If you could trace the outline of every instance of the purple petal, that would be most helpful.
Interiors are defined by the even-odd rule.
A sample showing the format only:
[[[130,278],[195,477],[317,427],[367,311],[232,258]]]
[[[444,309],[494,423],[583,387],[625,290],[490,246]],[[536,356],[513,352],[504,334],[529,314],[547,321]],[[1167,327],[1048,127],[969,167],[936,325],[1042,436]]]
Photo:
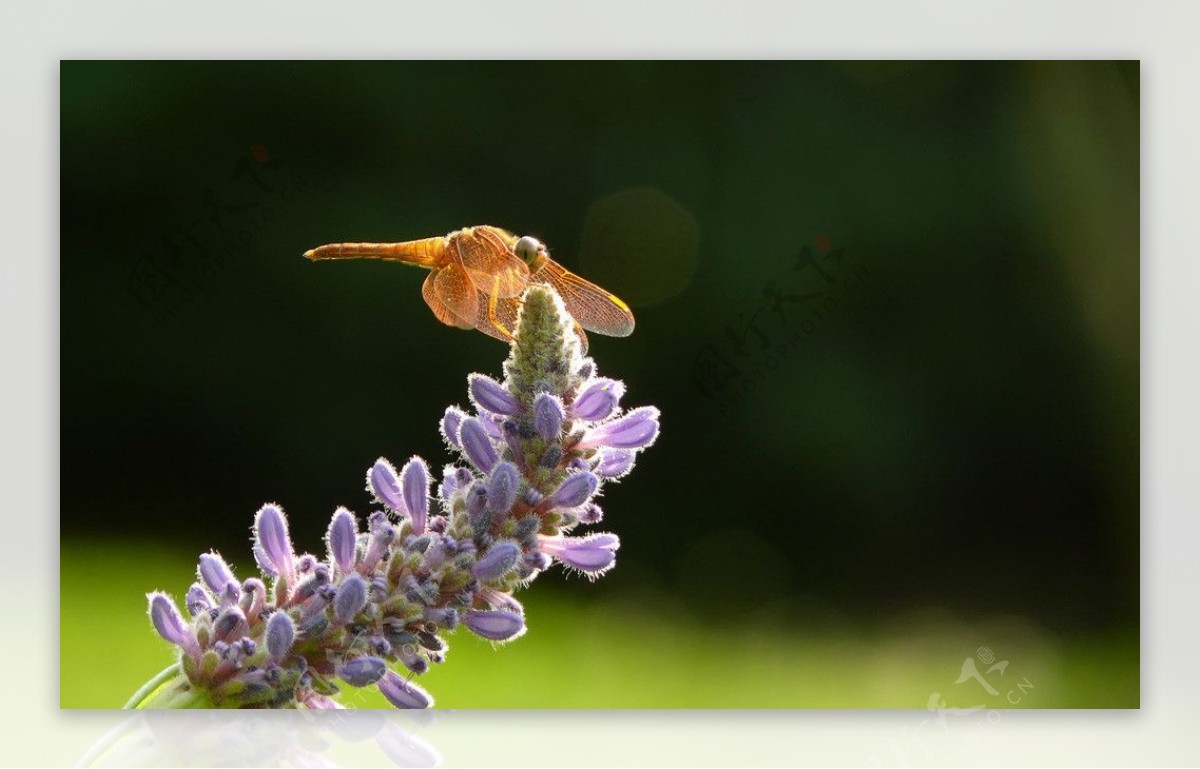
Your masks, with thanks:
[[[148,593],[150,617],[153,625],[160,636],[169,642],[181,647],[185,652],[194,655],[199,653],[198,644],[190,627],[186,624],[172,600],[162,592]]]
[[[361,687],[376,683],[388,672],[385,661],[375,657],[357,657],[342,664],[338,670],[338,676],[348,684],[355,687]]]
[[[395,469],[391,463],[381,456],[367,473],[368,489],[379,502],[400,514],[407,512]]]
[[[185,602],[189,615],[193,617],[202,612],[206,611],[212,607],[212,603],[209,595],[199,583],[194,583],[189,589],[186,595]]]
[[[611,479],[617,479],[625,476],[632,470],[636,456],[634,451],[629,449],[614,449],[606,448],[599,451],[600,461],[594,470],[598,475]]]
[[[570,537],[541,537],[539,543],[539,548],[542,552],[554,557],[565,565],[593,577],[602,574],[615,564],[615,550],[619,548],[619,541],[615,534],[602,533],[580,538]]]
[[[430,477],[426,463],[420,457],[414,456],[405,465],[401,473],[400,482],[408,513],[412,521],[413,531],[419,536],[425,532],[429,506],[429,491]]]
[[[244,613],[240,607],[234,606],[222,611],[213,623],[212,636],[213,641],[223,641],[227,643],[232,643],[247,635],[249,631],[249,626]]]
[[[471,374],[468,378],[470,396],[475,405],[481,409],[492,413],[510,416],[516,414],[520,408],[517,399],[505,388],[499,383],[489,377],[479,374]]]
[[[377,683],[379,690],[393,706],[403,709],[422,709],[431,707],[434,702],[433,698],[422,688],[415,683],[406,681],[393,671],[388,670]]]
[[[515,567],[521,555],[520,547],[514,542],[510,541],[503,541],[493,544],[483,556],[477,560],[473,568],[473,573],[479,580],[487,582],[498,580],[503,577]]]
[[[520,478],[518,470],[512,463],[505,461],[497,464],[486,486],[486,501],[487,509],[495,513],[502,514],[508,513],[516,502],[520,484]]]
[[[597,378],[588,383],[574,400],[571,407],[571,411],[574,417],[589,421],[598,421],[609,417],[615,410],[621,397],[624,393],[624,385],[620,381],[604,378]]]
[[[291,577],[294,573],[294,554],[290,540],[286,518],[280,508],[272,504],[263,506],[255,515],[255,541],[269,562],[275,566],[275,573]]]
[[[198,575],[203,583],[217,596],[221,596],[224,592],[227,585],[236,581],[231,570],[221,556],[214,552],[199,555]]]
[[[588,432],[576,447],[581,450],[603,446],[614,448],[640,449],[651,445],[657,437],[659,430],[659,410],[654,407],[641,407],[630,412],[619,419],[602,425]]]
[[[350,573],[338,588],[334,602],[334,618],[340,624],[348,624],[367,604],[367,585],[360,575],[356,573]]]
[[[464,619],[464,623],[471,631],[484,638],[495,641],[507,641],[515,639],[525,632],[525,622],[523,616],[514,612],[502,610],[469,610]]]
[[[466,414],[460,409],[452,406],[447,409],[440,423],[440,430],[443,437],[449,445],[456,447],[460,447],[459,432],[462,422],[466,418]]]
[[[573,474],[567,477],[556,492],[552,496],[550,502],[553,507],[564,508],[573,508],[578,507],[588,502],[598,489],[599,479],[596,475],[590,472],[585,471]]]
[[[332,559],[344,573],[352,572],[355,565],[358,530],[354,517],[345,507],[339,507],[334,514],[327,532],[327,544],[329,553]]]
[[[496,452],[491,440],[483,426],[477,418],[471,417],[462,422],[459,434],[460,442],[468,458],[481,472],[490,473],[497,460]]]
[[[558,439],[564,419],[564,411],[560,400],[551,394],[543,392],[536,396],[533,403],[534,421],[534,427],[537,433],[544,439],[548,441]]]
[[[295,639],[296,632],[294,623],[290,616],[285,611],[277,610],[268,618],[265,643],[269,655],[276,660],[282,659],[290,650]]]

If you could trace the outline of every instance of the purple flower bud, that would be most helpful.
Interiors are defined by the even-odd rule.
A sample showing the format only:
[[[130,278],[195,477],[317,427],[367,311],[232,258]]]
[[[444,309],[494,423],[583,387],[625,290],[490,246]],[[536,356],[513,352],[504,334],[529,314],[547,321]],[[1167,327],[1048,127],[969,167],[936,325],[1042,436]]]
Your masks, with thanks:
[[[635,458],[635,451],[628,449],[614,449],[606,448],[599,451],[600,460],[595,469],[596,474],[606,478],[615,479],[623,477],[628,474],[633,467]]]
[[[387,670],[377,684],[379,690],[392,705],[401,709],[423,709],[431,707],[434,702],[433,698],[417,684],[406,681],[393,671]]]
[[[516,414],[520,408],[517,399],[505,388],[501,384],[486,376],[479,374],[471,374],[468,378],[470,396],[475,405],[482,410],[497,414],[509,416]]]
[[[221,556],[214,552],[199,555],[198,575],[203,583],[210,589],[215,596],[221,596],[224,592],[226,585],[236,581],[231,570]]]
[[[337,589],[334,605],[335,620],[340,624],[348,624],[367,604],[367,587],[365,582],[359,574],[351,572]]]
[[[593,473],[584,471],[576,473],[567,477],[550,499],[550,506],[558,508],[575,508],[587,503],[595,493],[599,485],[599,478]]]
[[[523,437],[531,437],[537,434],[531,430],[529,436],[522,436],[520,427],[516,421],[508,420],[501,426],[502,438],[514,458],[521,459],[524,455],[524,451],[522,443]]]
[[[447,630],[452,630],[457,626],[458,618],[457,610],[453,607],[440,608],[434,607],[424,609],[423,618],[426,622],[431,622]]]
[[[150,617],[153,625],[160,636],[169,642],[180,647],[188,654],[194,656],[199,656],[199,647],[196,639],[190,627],[186,624],[172,600],[161,592],[148,593]]]
[[[275,574],[291,577],[294,573],[293,559],[294,555],[288,532],[287,520],[281,510],[277,505],[269,504],[264,506],[256,513],[254,526],[255,534],[255,542],[262,551],[268,561],[275,566]]]
[[[354,517],[345,507],[339,507],[334,514],[327,532],[327,546],[331,558],[344,574],[353,571],[355,565],[358,530]]]
[[[524,611],[523,607],[520,602],[509,594],[484,585],[479,592],[481,598],[490,606],[494,609],[504,610],[523,615]]]
[[[604,378],[598,378],[589,382],[576,397],[571,407],[571,411],[574,417],[589,421],[597,421],[605,419],[614,412],[620,399],[624,393],[624,385],[620,381]]]
[[[265,552],[258,544],[252,545],[252,552],[259,569],[265,574],[272,577],[280,577],[279,573],[274,564],[267,556]]]
[[[428,671],[429,665],[428,659],[417,650],[415,644],[404,644],[397,653],[397,656],[404,665],[412,672],[417,675],[421,675]]]
[[[603,512],[601,507],[594,503],[589,503],[583,506],[579,513],[579,522],[585,524],[592,524],[599,523],[603,517]]]
[[[338,670],[338,676],[348,684],[355,687],[362,687],[378,682],[388,670],[384,660],[374,657],[357,657],[342,664]]]
[[[265,643],[269,656],[276,660],[282,659],[288,654],[295,640],[296,630],[294,622],[286,612],[281,610],[273,612],[267,622]]]
[[[378,501],[387,507],[401,514],[407,512],[395,469],[392,464],[381,456],[367,473],[368,489]]]
[[[612,448],[640,449],[651,445],[657,437],[659,430],[659,410],[654,407],[639,407],[619,419],[601,425],[587,432],[576,448],[582,450],[604,446]]]
[[[213,641],[223,641],[227,643],[231,643],[246,635],[249,631],[249,626],[244,613],[240,607],[234,606],[222,611],[213,624],[212,637]]]
[[[479,580],[487,582],[498,580],[504,576],[515,567],[522,552],[516,543],[509,541],[502,541],[493,545],[475,564],[473,568],[473,573]]]
[[[533,551],[526,553],[522,559],[524,565],[535,571],[541,571],[549,568],[552,563],[551,557],[539,551]]]
[[[430,477],[426,463],[420,457],[414,456],[407,462],[402,470],[400,480],[402,490],[408,513],[411,519],[414,533],[419,535],[425,532],[429,506],[429,491]]]
[[[593,578],[602,574],[615,564],[615,552],[619,547],[619,541],[615,534],[600,533],[584,537],[539,537],[539,550],[557,559],[566,566],[582,572]]]
[[[557,439],[561,431],[564,418],[564,412],[560,399],[548,393],[539,393],[533,401],[534,427],[537,433],[547,441]]]
[[[365,554],[357,567],[365,572],[369,572],[384,555],[396,537],[396,530],[382,511],[375,511],[368,518],[369,539]]]
[[[464,622],[468,629],[486,639],[502,642],[515,639],[525,632],[525,622],[523,616],[512,611],[500,610],[472,610],[467,611]]]
[[[463,421],[459,433],[460,442],[467,457],[476,468],[482,472],[489,473],[496,463],[497,459],[496,451],[481,422],[477,418],[471,417]]]
[[[241,589],[242,594],[238,603],[250,620],[255,619],[265,606],[266,600],[266,586],[259,578],[249,578],[242,584]]]
[[[446,465],[443,469],[443,479],[439,491],[439,496],[449,507],[454,496],[469,485],[473,477],[469,470],[451,465]]]
[[[185,602],[189,615],[193,617],[213,607],[209,595],[199,583],[194,583],[187,592]]]
[[[505,461],[497,464],[486,486],[486,506],[491,512],[501,514],[508,513],[516,502],[520,483],[520,478],[518,470],[512,463]]]
[[[442,435],[448,444],[456,448],[461,446],[459,439],[459,431],[463,420],[467,418],[465,413],[461,409],[452,406],[447,409],[441,421],[440,428]]]

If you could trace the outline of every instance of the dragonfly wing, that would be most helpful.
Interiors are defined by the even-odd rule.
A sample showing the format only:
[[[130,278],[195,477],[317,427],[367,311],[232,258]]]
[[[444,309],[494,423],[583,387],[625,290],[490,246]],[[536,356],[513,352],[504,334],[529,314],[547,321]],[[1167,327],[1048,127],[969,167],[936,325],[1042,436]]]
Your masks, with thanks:
[[[634,331],[635,322],[631,310],[616,296],[567,270],[549,258],[543,266],[532,278],[537,281],[550,283],[561,296],[568,311],[584,329],[609,336],[622,337],[630,335]]]
[[[463,265],[478,289],[484,293],[506,298],[518,296],[529,283],[529,269],[525,262],[516,255],[513,249],[518,237],[501,229],[488,226],[479,226],[458,231],[452,238]]]
[[[489,297],[481,291],[476,298],[479,303],[475,328],[484,333],[502,341],[509,342],[516,331],[520,302],[519,298],[496,299],[489,308]],[[588,349],[588,339],[583,329],[576,321],[574,329],[580,341],[582,354],[586,354]]]
[[[516,327],[517,314],[520,304],[519,299],[513,298],[496,298],[489,308],[489,296],[481,290],[476,296],[478,305],[476,315],[475,328],[488,335],[506,342],[510,341]]]
[[[440,322],[453,327],[468,329],[474,328],[478,302],[475,289],[462,265],[451,264],[443,268],[431,272],[424,282],[422,288],[422,296]]]

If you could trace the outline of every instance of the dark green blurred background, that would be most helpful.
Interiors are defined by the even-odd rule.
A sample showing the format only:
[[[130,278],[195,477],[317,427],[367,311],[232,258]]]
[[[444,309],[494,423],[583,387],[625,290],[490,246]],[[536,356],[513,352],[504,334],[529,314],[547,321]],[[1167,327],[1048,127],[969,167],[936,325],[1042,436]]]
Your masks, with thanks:
[[[628,404],[661,407],[664,433],[628,479],[607,488],[603,528],[621,534],[619,567],[594,585],[548,573],[525,595],[531,634],[494,655],[449,657],[440,705],[924,706],[932,689],[951,701],[962,660],[983,645],[1044,684],[1032,706],[1138,706],[1139,72],[1137,62],[603,63],[303,63],[63,62],[61,72],[63,706],[116,706],[169,658],[145,620],[143,592],[157,587],[183,594],[196,553],[216,547],[249,573],[248,529],[254,510],[271,499],[286,507],[298,547],[319,553],[327,517],[339,503],[366,514],[363,474],[378,455],[449,460],[434,428],[446,405],[464,402],[467,372],[499,373],[503,344],[438,324],[420,298],[421,272],[379,262],[308,264],[300,253],[325,241],[414,239],[484,222],[542,238],[559,261],[628,300],[639,323],[630,339],[591,338],[600,371],[628,383]],[[102,683],[94,679],[102,643],[114,644]]]

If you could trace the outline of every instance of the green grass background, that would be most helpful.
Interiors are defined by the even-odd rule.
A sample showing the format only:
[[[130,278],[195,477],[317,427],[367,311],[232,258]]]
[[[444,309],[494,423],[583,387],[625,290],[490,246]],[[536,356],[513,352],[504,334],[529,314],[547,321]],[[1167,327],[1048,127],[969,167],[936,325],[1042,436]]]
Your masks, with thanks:
[[[935,692],[946,707],[1134,708],[1139,706],[1138,638],[1132,634],[1062,637],[1016,616],[960,617],[932,609],[866,624],[815,617],[783,616],[783,610],[768,603],[727,617],[717,610],[702,616],[675,608],[670,595],[653,592],[612,594],[604,585],[548,574],[519,596],[526,606],[529,632],[513,643],[496,647],[461,629],[451,636],[447,661],[420,679],[442,708],[923,708]],[[164,588],[179,598],[193,579],[194,558],[154,543],[64,541],[61,565],[61,707],[66,708],[118,708],[145,681],[172,661],[171,648],[153,632],[145,613],[145,592]],[[1001,696],[991,697],[974,681],[956,684],[963,661],[982,645],[1011,662],[1005,673],[987,676]],[[341,700],[356,709],[388,706],[372,689],[344,690]],[[242,577],[252,573],[245,561],[234,560]],[[1014,705],[1002,700],[1011,689],[1022,699]],[[1023,696],[1016,683],[1029,682]]]

